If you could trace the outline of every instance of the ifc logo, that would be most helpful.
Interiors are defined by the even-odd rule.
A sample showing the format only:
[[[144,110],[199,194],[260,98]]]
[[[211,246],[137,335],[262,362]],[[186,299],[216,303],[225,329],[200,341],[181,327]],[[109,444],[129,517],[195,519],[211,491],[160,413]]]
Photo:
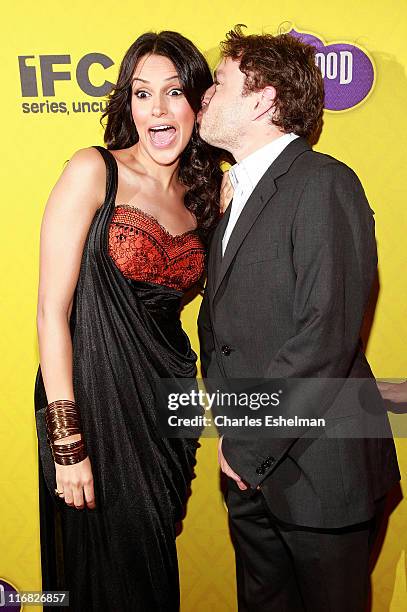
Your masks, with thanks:
[[[300,31],[293,27],[288,33],[309,44],[316,48],[316,62],[320,69],[324,79],[325,89],[325,109],[331,111],[345,111],[354,108],[367,99],[373,89],[375,81],[375,68],[372,60],[365,49],[356,44],[343,41],[326,44],[321,37],[311,33]],[[23,55],[18,57],[22,97],[39,97],[39,83],[41,83],[43,96],[55,97],[55,82],[72,80],[73,70],[60,70],[61,65],[71,65],[71,57],[68,53],[64,55],[38,55],[38,61],[35,55]],[[84,55],[79,61],[74,72],[77,84],[83,93],[93,97],[104,97],[112,90],[114,84],[106,79],[100,83],[92,83],[89,74],[91,67],[96,64],[106,70],[114,64],[113,60],[105,54],[95,52]]]
[[[67,54],[65,55],[39,55],[39,67],[35,66],[36,58],[34,55],[26,55],[18,56],[21,88],[22,97],[38,97],[38,83],[39,79],[37,73],[38,70],[41,82],[43,96],[51,97],[55,96],[55,81],[72,81],[71,70],[54,70],[55,66],[67,65],[70,66],[71,62],[71,56]],[[83,93],[95,97],[104,96],[109,93],[114,84],[106,80],[103,83],[97,84],[91,82],[89,75],[90,68],[95,64],[101,65],[105,70],[114,64],[113,60],[105,54],[95,52],[84,55],[79,61],[76,67],[75,73],[76,81]]]

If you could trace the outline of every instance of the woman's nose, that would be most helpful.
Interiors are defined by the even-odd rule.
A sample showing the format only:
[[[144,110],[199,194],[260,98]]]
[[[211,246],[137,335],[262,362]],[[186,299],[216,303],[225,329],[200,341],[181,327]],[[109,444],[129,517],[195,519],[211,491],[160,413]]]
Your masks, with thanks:
[[[155,100],[153,105],[152,112],[153,116],[158,117],[163,116],[161,115],[166,114],[167,110],[165,102],[165,101],[160,97]]]

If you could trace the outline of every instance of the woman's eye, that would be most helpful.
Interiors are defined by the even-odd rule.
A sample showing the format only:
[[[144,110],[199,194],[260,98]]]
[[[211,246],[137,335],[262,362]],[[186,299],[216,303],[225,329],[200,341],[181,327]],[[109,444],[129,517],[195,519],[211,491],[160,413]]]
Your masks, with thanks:
[[[178,96],[183,94],[183,90],[179,88],[175,88],[175,89],[170,90],[169,94],[172,95],[175,91],[175,96]]]
[[[148,97],[148,93],[146,91],[142,90],[139,90],[134,93],[134,94],[137,98],[141,99],[145,99],[143,98]]]

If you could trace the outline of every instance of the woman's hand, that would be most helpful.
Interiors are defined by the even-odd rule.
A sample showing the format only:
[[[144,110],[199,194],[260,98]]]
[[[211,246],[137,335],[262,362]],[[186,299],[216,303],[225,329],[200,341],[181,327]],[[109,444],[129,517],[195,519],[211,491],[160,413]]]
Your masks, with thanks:
[[[56,470],[56,478],[57,490],[64,493],[58,497],[63,498],[66,504],[79,510],[85,508],[85,503],[89,509],[95,509],[95,501],[93,477],[90,460],[89,456],[81,461],[72,465],[62,465],[54,462]],[[54,443],[61,444],[74,441],[81,438],[81,434],[75,434]]]
[[[234,472],[227,462],[223,455],[222,448],[222,442],[223,436],[221,436],[218,443],[218,462],[221,469],[224,474],[228,477],[233,479],[237,484],[240,490],[245,490],[248,488],[239,475]]]
[[[230,202],[233,197],[233,192],[234,192],[229,176],[229,171],[226,171],[223,175],[221,186],[220,195],[220,210],[223,214],[225,212]]]
[[[400,403],[407,402],[407,381],[401,383],[390,383],[378,382],[377,385],[381,394],[384,400],[388,400],[395,403]]]

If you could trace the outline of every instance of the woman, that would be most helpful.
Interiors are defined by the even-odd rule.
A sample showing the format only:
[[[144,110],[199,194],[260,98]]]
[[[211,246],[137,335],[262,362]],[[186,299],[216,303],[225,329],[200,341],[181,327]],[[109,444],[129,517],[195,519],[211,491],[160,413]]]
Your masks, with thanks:
[[[386,400],[390,401],[394,403],[407,403],[407,381],[400,383],[394,383],[378,382],[377,385],[382,396]]]
[[[158,426],[154,384],[162,378],[195,380],[197,358],[179,321],[181,297],[198,281],[204,269],[205,239],[219,217],[220,154],[199,138],[196,121],[203,93],[213,82],[205,59],[191,42],[178,33],[165,31],[159,34],[147,33],[138,38],[128,50],[120,66],[118,80],[106,109],[105,149],[97,146],[76,151],[53,189],[47,203],[41,229],[40,274],[37,321],[40,357],[35,389],[35,402],[41,466],[40,477],[41,548],[44,589],[69,589],[70,610],[175,611],[180,607],[174,524],[181,518],[195,462],[196,440],[162,438]]]

